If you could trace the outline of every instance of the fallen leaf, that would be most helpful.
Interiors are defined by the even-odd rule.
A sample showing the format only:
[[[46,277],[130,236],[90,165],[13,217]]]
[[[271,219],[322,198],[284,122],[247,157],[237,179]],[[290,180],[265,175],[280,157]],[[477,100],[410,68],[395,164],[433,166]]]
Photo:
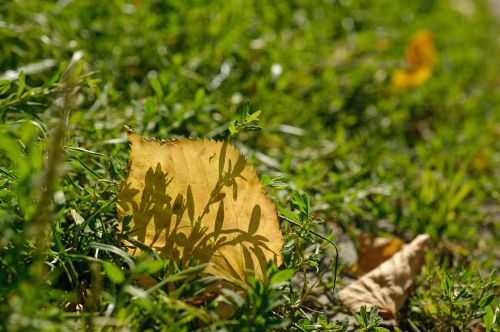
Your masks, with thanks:
[[[403,90],[412,87],[420,86],[431,77],[433,67],[437,61],[437,52],[433,40],[432,33],[427,30],[420,30],[413,35],[408,43],[405,51],[408,68],[398,69],[392,74],[392,85],[397,90]]]
[[[354,270],[357,276],[361,276],[372,270],[391,257],[402,248],[403,242],[399,239],[395,237],[386,238],[380,237],[375,237],[369,234],[361,234],[358,239],[358,260]]]
[[[151,247],[161,255],[174,261],[186,263],[192,259],[209,265],[204,272],[234,278],[244,281],[249,274],[262,278],[269,259],[280,265],[280,253],[283,243],[275,206],[262,187],[255,171],[236,148],[226,142],[185,139],[164,142],[147,140],[137,134],[130,132],[128,137],[131,147],[130,168],[127,180],[123,183],[117,198],[120,224],[126,216],[131,215],[132,237]]]
[[[420,235],[393,256],[384,262],[378,267],[347,286],[338,293],[339,298],[348,309],[358,313],[362,305],[368,308],[377,307],[381,313],[387,316],[394,316],[397,311],[401,308],[405,301],[413,279],[423,266],[425,246],[430,236],[425,234]]]
[[[432,67],[436,63],[437,59],[437,52],[435,48],[432,33],[428,30],[420,30],[415,33],[411,38],[406,48],[406,59],[410,66],[414,68],[423,67]]]
[[[392,79],[392,83],[395,88],[399,90],[407,89],[407,88],[420,86],[421,85],[430,78],[432,71],[430,67],[418,67],[414,68],[398,69],[393,73]]]

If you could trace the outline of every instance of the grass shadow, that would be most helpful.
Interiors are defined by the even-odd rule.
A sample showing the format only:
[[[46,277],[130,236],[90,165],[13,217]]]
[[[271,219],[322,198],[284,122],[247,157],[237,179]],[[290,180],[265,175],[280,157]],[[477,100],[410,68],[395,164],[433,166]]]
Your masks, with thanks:
[[[143,193],[130,182],[124,183],[119,194],[118,205],[124,215],[132,215],[132,236],[154,248],[163,256],[176,261],[181,261],[186,264],[193,259],[203,264],[215,260],[224,264],[234,277],[243,278],[247,275],[263,275],[267,264],[266,253],[276,255],[268,246],[271,239],[257,233],[261,225],[262,211],[260,204],[253,204],[249,220],[241,220],[239,215],[228,216],[228,205],[234,204],[239,199],[244,200],[253,198],[239,197],[238,184],[247,180],[243,175],[246,163],[241,154],[235,162],[227,157],[227,143],[223,143],[219,155],[217,181],[207,188],[200,188],[199,184],[194,188],[190,183],[184,187],[171,188],[174,178],[163,169],[161,164],[157,163],[155,168],[151,167],[145,172]],[[208,199],[201,203],[196,198],[199,190],[209,192]],[[238,221],[249,226],[244,229],[237,227]],[[235,257],[239,262],[240,266],[235,265]],[[255,272],[258,263],[260,270]],[[195,204],[201,204],[199,209]],[[239,220],[230,220],[235,217]]]

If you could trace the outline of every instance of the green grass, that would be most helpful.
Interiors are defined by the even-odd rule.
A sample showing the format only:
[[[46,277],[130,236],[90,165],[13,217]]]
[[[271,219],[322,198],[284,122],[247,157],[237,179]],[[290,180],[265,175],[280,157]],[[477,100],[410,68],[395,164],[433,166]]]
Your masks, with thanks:
[[[375,312],[355,316],[344,308],[334,294],[349,281],[344,250],[362,232],[398,236],[407,242],[424,231],[432,236],[426,264],[397,320],[402,331],[448,331],[484,326],[490,331],[498,328],[498,277],[488,275],[499,267],[500,201],[500,101],[498,22],[487,1],[273,1],[124,1],[48,1],[13,0],[0,3],[0,331],[103,330],[239,330],[344,330],[348,327],[370,332],[382,323]],[[118,230],[115,201],[120,182],[126,177],[128,154],[124,124],[145,136],[162,138],[193,137],[227,139],[240,148],[255,166],[280,210],[297,224],[282,220],[284,267],[269,266],[265,284],[251,279],[243,295],[228,290],[199,302],[197,298],[215,279],[197,277],[201,266],[180,266],[151,254],[129,258],[124,243],[125,235]],[[391,87],[391,73],[404,66],[404,48],[411,36],[422,28],[432,31],[439,57],[430,79],[421,86],[396,94]],[[134,277],[146,271],[167,282],[147,291],[135,285]],[[257,128],[240,117],[248,99],[251,113],[261,109]],[[216,306],[229,301],[236,310],[230,318],[218,318]],[[335,252],[329,240],[340,246],[340,263],[334,267]],[[312,290],[301,281],[322,276]],[[85,303],[82,313],[74,313],[79,303]]]

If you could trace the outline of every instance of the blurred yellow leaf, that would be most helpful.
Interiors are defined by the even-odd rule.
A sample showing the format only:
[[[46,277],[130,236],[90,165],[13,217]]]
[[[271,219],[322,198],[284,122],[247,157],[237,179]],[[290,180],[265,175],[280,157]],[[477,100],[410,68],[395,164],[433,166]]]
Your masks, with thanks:
[[[269,259],[280,265],[280,253],[283,243],[275,206],[262,187],[255,171],[236,148],[227,143],[208,140],[192,140],[184,139],[164,142],[147,140],[137,134],[129,133],[129,140],[131,147],[130,168],[127,180],[123,183],[117,198],[120,224],[128,214],[132,217],[132,234],[134,238],[150,246],[162,256],[178,262],[198,261],[202,263],[209,263],[205,272],[234,278],[245,281],[248,274],[262,278]]]
[[[419,67],[418,68],[402,69],[397,69],[393,74],[392,79],[392,83],[395,88],[399,90],[422,85],[426,81],[430,78],[432,72],[430,67]]]
[[[406,61],[409,67],[402,69],[398,69],[393,73],[392,80],[392,84],[395,89],[400,90],[421,85],[430,78],[434,66],[437,60],[437,52],[434,45],[432,34],[429,30],[422,30],[415,33],[410,40],[406,48]]]
[[[428,240],[429,236],[424,234],[419,236],[394,255],[379,266],[362,277],[347,286],[338,293],[339,298],[346,307],[352,311],[358,312],[363,305],[369,308],[375,307],[379,308],[381,313],[393,316],[401,308],[405,301],[413,279],[423,266],[425,246]]]
[[[414,68],[423,67],[432,67],[437,60],[437,52],[434,45],[432,33],[428,30],[420,30],[413,35],[410,40],[407,46],[406,51],[406,59],[409,65]]]

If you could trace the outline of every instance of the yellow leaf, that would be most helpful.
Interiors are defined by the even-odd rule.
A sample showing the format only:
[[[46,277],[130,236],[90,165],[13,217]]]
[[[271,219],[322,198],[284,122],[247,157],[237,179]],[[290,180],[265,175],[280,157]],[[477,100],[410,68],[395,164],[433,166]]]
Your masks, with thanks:
[[[419,67],[418,68],[398,69],[393,73],[392,80],[392,84],[396,89],[401,90],[408,88],[420,86],[421,85],[430,78],[432,72],[430,67]]]
[[[425,82],[431,77],[433,67],[437,61],[437,52],[433,40],[432,33],[427,30],[420,30],[413,35],[406,48],[406,61],[409,67],[402,69],[397,69],[392,76],[392,85],[397,90],[401,90],[422,85]]]
[[[432,33],[428,30],[420,30],[415,33],[411,38],[406,48],[406,59],[409,65],[414,68],[423,67],[427,67],[431,68],[437,60],[437,52],[434,45]]]
[[[264,191],[254,170],[236,148],[225,142],[185,139],[163,142],[146,140],[138,134],[128,133],[131,147],[130,168],[127,180],[123,183],[117,198],[120,225],[126,215],[132,216],[131,224],[134,238],[150,246],[162,256],[178,262],[186,263],[191,260],[209,264],[205,272],[234,278],[245,281],[248,274],[262,278],[268,261],[272,260],[279,265],[283,240],[274,204]]]
[[[362,234],[358,240],[358,259],[356,272],[358,276],[362,276],[372,270],[391,257],[402,248],[403,242],[399,239],[395,237],[387,238],[377,237],[367,234]]]
[[[362,277],[347,286],[338,293],[339,298],[348,309],[352,311],[359,312],[362,305],[368,308],[376,307],[380,309],[381,313],[388,314],[394,316],[397,311],[401,308],[405,301],[413,279],[423,266],[425,246],[430,236],[424,234],[419,236],[394,255],[379,266]]]

